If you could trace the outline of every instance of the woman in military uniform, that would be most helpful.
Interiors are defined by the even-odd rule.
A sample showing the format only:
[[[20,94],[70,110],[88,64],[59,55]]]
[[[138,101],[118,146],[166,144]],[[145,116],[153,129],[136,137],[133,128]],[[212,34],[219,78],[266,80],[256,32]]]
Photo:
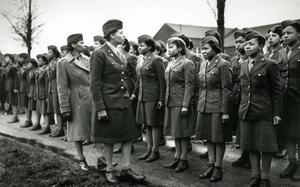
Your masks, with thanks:
[[[37,115],[36,116],[36,123],[31,129],[32,131],[41,129],[41,118],[43,115],[44,123],[45,127],[44,128],[40,133],[37,133],[40,135],[48,133],[50,133],[50,129],[49,118],[47,111],[47,94],[48,96],[47,89],[47,69],[48,60],[46,56],[41,54],[39,54],[38,56],[37,54],[38,66],[39,66],[36,75],[36,98],[37,102],[36,111]]]
[[[268,175],[271,164],[273,152],[274,153],[278,151],[277,141],[275,127],[274,125],[278,125],[281,120],[280,116],[282,108],[282,91],[278,67],[273,60],[265,58],[262,53],[262,49],[265,43],[265,39],[263,35],[253,30],[248,30],[246,33],[246,38],[245,51],[248,57],[249,58],[245,62],[241,64],[240,82],[241,94],[241,100],[239,109],[240,129],[240,144],[242,149],[249,151],[249,155],[252,174],[249,186],[259,186],[260,182],[264,186],[270,186]]]
[[[5,107],[6,95],[5,86],[6,80],[7,64],[5,60],[4,59],[1,63],[0,81],[0,103],[1,101],[0,105],[1,105],[0,111],[6,112],[5,111]]]
[[[164,117],[163,108],[163,103],[165,95],[165,91],[166,85],[164,77],[164,71],[165,69],[162,58],[153,54],[155,50],[155,42],[149,35],[143,35],[138,38],[139,50],[140,54],[137,69],[138,80],[133,97],[138,97],[137,120],[137,124],[144,124],[146,128],[147,143],[147,147],[146,151],[143,155],[138,158],[141,160],[146,160],[146,162],[152,162],[160,158],[159,149],[159,140],[160,136],[161,126],[163,126]]]
[[[116,47],[124,42],[125,38],[122,31],[123,23],[119,20],[109,20],[102,27],[105,39],[108,41],[92,54],[91,61],[91,91],[93,99],[93,111],[92,134],[92,141],[98,144],[104,144],[104,156],[107,164],[106,173],[107,180],[112,183],[116,183],[117,181],[112,165],[113,149],[114,144],[121,143],[122,145],[123,160],[124,160],[121,174],[122,178],[131,178],[137,180],[143,180],[145,176],[141,176],[133,172],[130,168],[130,156],[132,144],[132,141],[138,138],[139,134],[135,121],[129,94],[125,79],[125,61],[118,51]]]
[[[13,111],[13,115],[12,119],[7,122],[10,123],[14,123],[19,122],[18,115],[18,94],[19,90],[18,73],[18,65],[14,60],[14,56],[10,54],[6,54],[5,57],[5,61],[8,63],[6,75],[6,80],[5,87],[6,85],[7,100],[9,105],[9,109],[11,107]]]
[[[197,109],[198,113],[197,118],[196,139],[207,140],[208,155],[209,161],[209,166],[205,172],[199,175],[199,179],[210,178],[210,182],[216,182],[222,180],[222,163],[225,150],[225,142],[231,141],[231,136],[230,129],[228,126],[229,115],[230,97],[232,93],[232,71],[229,62],[225,60],[220,56],[221,48],[219,41],[213,36],[206,36],[202,41],[202,54],[207,61],[201,64],[199,72],[199,96]]]
[[[57,64],[57,80],[58,94],[60,110],[62,117],[64,121],[68,121],[67,126],[67,137],[68,141],[75,143],[75,148],[79,157],[79,164],[82,170],[87,170],[89,169],[83,153],[83,141],[90,138],[91,134],[91,126],[92,112],[91,108],[92,104],[91,95],[89,85],[89,75],[90,69],[89,62],[89,58],[83,54],[85,49],[83,45],[83,38],[82,34],[71,34],[67,39],[67,46],[68,52],[66,56],[60,60]]]
[[[284,81],[285,82],[284,91],[284,104],[283,123],[281,126],[281,135],[285,138],[289,161],[289,165],[280,173],[280,178],[292,178],[295,180],[300,180],[300,169],[299,167],[300,161],[299,157],[300,153],[300,117],[299,113],[300,109],[300,44],[299,40],[300,28],[300,23],[293,21],[288,20],[283,22],[282,21],[283,35],[282,39],[284,43],[287,47],[285,53],[284,58],[286,62],[285,66],[287,71]],[[298,160],[296,155],[297,145],[298,147]]]
[[[63,124],[59,107],[59,104],[57,90],[57,80],[56,76],[57,68],[57,63],[60,57],[60,54],[56,46],[52,45],[48,46],[48,55],[50,63],[49,62],[48,70],[48,74],[49,86],[48,91],[49,103],[51,107],[52,108],[48,107],[49,109],[55,116],[57,124],[57,128],[54,131],[50,136],[55,137],[63,136],[64,134],[63,128]]]
[[[193,62],[189,60],[185,57],[186,53],[186,46],[184,41],[180,38],[176,37],[173,37],[168,40],[168,51],[170,56],[172,60],[168,65],[165,72],[165,77],[167,85],[165,101],[165,110],[164,133],[167,136],[171,136],[175,138],[175,149],[176,149],[174,161],[163,166],[166,168],[174,169],[176,173],[177,172],[181,172],[188,169],[189,165],[187,159],[189,140],[190,142],[190,136],[194,135],[195,129],[195,116],[193,107],[192,98],[194,96],[195,80],[195,66]]]

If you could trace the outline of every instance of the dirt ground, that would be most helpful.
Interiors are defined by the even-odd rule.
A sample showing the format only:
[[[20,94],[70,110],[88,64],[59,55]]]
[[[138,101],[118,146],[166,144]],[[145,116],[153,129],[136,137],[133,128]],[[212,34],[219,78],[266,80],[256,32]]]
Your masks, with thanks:
[[[49,151],[47,151],[21,143],[20,143],[8,138],[0,137],[0,187],[19,187],[23,186],[38,187],[76,187],[87,186],[91,187],[96,186],[110,186],[105,179],[104,174],[98,172],[94,169],[90,171],[84,171],[80,170],[78,164],[72,161],[59,156]],[[154,186],[149,184],[137,184],[130,182],[123,182],[116,186],[137,186],[135,187],[144,186]]]

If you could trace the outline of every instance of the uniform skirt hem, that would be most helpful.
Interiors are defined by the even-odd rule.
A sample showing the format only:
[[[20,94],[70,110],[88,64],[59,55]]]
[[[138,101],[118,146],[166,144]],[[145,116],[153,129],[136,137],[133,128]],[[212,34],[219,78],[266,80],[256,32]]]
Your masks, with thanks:
[[[134,135],[126,137],[114,138],[106,138],[92,137],[91,140],[92,142],[97,143],[109,144],[122,143],[132,141],[137,139],[138,137],[137,135]]]
[[[67,136],[67,138],[68,142],[83,141],[84,141],[90,138],[90,136],[88,135],[84,136],[76,137],[71,137]]]

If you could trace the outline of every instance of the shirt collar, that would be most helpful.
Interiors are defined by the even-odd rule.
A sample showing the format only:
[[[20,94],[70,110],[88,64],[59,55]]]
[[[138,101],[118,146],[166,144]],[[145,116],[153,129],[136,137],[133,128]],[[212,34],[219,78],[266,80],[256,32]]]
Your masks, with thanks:
[[[107,42],[108,45],[115,54],[118,55],[118,52],[116,47],[109,42]]]

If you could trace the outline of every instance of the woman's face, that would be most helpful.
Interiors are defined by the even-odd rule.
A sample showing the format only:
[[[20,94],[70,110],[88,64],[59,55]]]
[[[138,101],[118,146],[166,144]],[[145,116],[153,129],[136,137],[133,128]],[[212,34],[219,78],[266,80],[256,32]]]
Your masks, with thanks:
[[[246,55],[250,56],[254,55],[260,51],[261,50],[258,40],[259,39],[253,38],[247,41],[246,42],[245,47],[245,51]]]
[[[12,62],[11,58],[7,56],[6,56],[4,60],[7,64],[8,63]]]
[[[286,27],[283,31],[283,42],[286,44],[288,44],[296,42],[298,39],[298,34],[295,28],[291,26]]]
[[[270,33],[269,31],[268,38],[268,42],[270,46],[275,46],[279,44],[281,39],[281,38],[278,34],[271,31]]]
[[[37,62],[39,67],[41,67],[45,65],[46,64],[44,60],[42,58],[38,58],[38,61]]]
[[[245,39],[243,36],[239,36],[236,40],[235,42],[236,42],[235,46],[237,51],[241,53],[244,53]]]
[[[74,50],[80,53],[84,51],[85,50],[84,45],[84,41],[79,41],[75,44],[72,44],[72,45],[74,48]]]
[[[150,46],[149,48],[143,41],[141,44],[140,42],[138,49],[139,53],[143,55],[147,54],[150,50]]]
[[[168,45],[168,53],[170,57],[175,57],[179,55],[181,50],[181,48],[178,48],[175,44],[171,43],[169,44]]]
[[[28,63],[27,66],[28,69],[32,69],[33,67],[32,63]]]
[[[51,60],[54,56],[54,54],[52,50],[50,48],[48,51],[48,56]]]
[[[117,44],[123,44],[125,39],[125,37],[122,29],[120,29],[116,31],[116,34],[115,32],[112,36],[111,34],[111,39]]]
[[[210,44],[207,43],[203,45],[202,48],[202,54],[205,59],[210,60],[216,55],[216,53],[213,49]]]

